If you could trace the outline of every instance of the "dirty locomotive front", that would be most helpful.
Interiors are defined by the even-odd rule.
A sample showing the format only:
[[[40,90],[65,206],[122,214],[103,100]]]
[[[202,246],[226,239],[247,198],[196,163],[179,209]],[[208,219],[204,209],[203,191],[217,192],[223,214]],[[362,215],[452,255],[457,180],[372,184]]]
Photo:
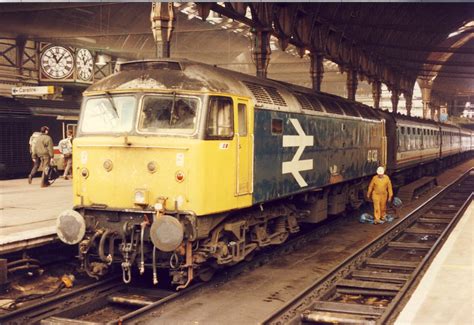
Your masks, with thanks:
[[[124,282],[130,282],[133,274],[144,274],[145,269],[153,269],[153,283],[158,283],[158,269],[166,269],[178,289],[186,287],[195,278],[208,280],[216,269],[239,262],[266,246],[280,244],[297,231],[302,222],[315,223],[342,212],[349,206],[356,208],[363,202],[364,191],[377,166],[387,164],[386,118],[369,107],[333,96],[314,92],[308,89],[254,77],[186,60],[152,60],[123,63],[118,72],[94,84],[85,92],[73,152],[74,179],[73,183],[74,207],[60,214],[57,223],[57,234],[64,243],[78,246],[82,269],[90,276],[98,278],[114,267],[122,267]]]

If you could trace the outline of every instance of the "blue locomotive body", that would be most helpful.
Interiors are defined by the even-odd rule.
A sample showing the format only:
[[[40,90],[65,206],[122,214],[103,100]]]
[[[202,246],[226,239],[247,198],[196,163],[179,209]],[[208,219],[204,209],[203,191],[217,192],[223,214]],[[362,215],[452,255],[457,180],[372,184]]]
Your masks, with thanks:
[[[358,118],[349,118],[319,115],[315,114],[298,114],[260,109],[255,111],[254,172],[254,203],[260,203],[331,185],[365,177],[371,175],[381,161],[384,140],[383,125],[381,121]]]

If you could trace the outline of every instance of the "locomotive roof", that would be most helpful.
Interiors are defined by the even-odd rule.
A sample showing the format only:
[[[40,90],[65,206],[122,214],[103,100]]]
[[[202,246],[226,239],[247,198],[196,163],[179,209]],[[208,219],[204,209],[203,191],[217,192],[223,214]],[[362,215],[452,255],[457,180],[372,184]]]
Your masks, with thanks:
[[[261,78],[186,59],[157,59],[155,60],[140,60],[127,62],[119,64],[119,71],[93,84],[86,90],[85,94],[118,90],[183,90],[201,92],[216,92],[244,96],[252,98],[256,106],[267,109],[291,112],[315,111],[315,114],[331,114],[375,120],[388,119],[409,121],[437,126],[437,122],[425,119],[397,114],[375,109],[366,105],[330,94],[318,92],[311,89],[279,81]]]
[[[260,78],[206,64],[183,59],[177,60],[155,60],[133,61],[120,64],[120,70],[92,85],[86,90],[86,94],[108,91],[133,89],[156,90],[183,90],[201,92],[218,92],[249,97],[253,99],[256,105],[264,109],[268,109],[292,112],[301,112],[305,110],[313,111],[323,114],[330,114],[345,115],[354,118],[361,118],[376,120],[380,120],[379,115],[372,109],[367,106],[332,95],[316,92],[310,89],[273,80]]]

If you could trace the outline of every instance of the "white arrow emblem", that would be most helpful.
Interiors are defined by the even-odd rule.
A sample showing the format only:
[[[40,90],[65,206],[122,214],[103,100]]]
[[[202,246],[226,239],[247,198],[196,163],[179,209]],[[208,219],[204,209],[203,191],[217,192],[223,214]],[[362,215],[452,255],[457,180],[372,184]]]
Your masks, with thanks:
[[[291,124],[292,123],[298,134],[299,135],[287,135],[283,136],[283,147],[298,147],[298,148],[292,160],[291,161],[283,162],[282,167],[282,174],[291,173],[301,188],[302,187],[306,187],[308,185],[299,172],[313,169],[313,159],[299,160],[306,146],[313,146],[314,141],[314,137],[306,135],[301,126],[298,119],[290,119]]]

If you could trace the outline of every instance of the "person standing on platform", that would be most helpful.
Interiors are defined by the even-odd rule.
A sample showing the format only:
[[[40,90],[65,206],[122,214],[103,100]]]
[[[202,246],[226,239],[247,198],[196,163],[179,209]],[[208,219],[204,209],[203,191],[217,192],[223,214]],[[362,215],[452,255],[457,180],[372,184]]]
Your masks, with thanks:
[[[28,177],[28,183],[31,184],[32,182],[32,178],[34,177],[40,166],[41,161],[38,158],[34,152],[34,148],[37,138],[43,133],[35,131],[31,136],[29,140],[30,154],[33,162],[33,166],[31,171]]]
[[[393,191],[391,182],[390,178],[386,175],[384,175],[384,167],[377,167],[377,174],[372,179],[369,185],[367,195],[368,199],[372,199],[374,207],[374,224],[378,224],[385,220],[387,200],[390,202],[393,196]]]
[[[72,164],[72,138],[73,134],[71,130],[67,131],[67,137],[63,139],[59,142],[59,149],[63,156],[64,166],[64,172],[63,176],[65,180],[69,179],[68,175],[71,170]]]
[[[37,137],[36,141],[34,145],[32,155],[37,158],[35,159],[40,162],[35,164],[29,176],[29,183],[31,183],[32,178],[36,173],[39,167],[35,167],[41,165],[43,169],[41,180],[41,187],[46,187],[50,185],[48,179],[48,172],[49,168],[54,156],[53,145],[52,138],[48,135],[49,131],[49,127],[43,126],[41,129],[41,135]]]

